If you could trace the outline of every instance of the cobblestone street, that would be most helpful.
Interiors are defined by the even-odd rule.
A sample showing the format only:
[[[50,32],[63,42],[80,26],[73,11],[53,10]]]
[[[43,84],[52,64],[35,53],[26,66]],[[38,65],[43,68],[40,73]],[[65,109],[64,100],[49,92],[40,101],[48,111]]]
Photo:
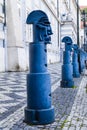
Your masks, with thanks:
[[[48,67],[48,69],[51,75],[52,89],[52,104],[54,105],[55,109],[55,122],[51,124],[45,125],[30,126],[23,122],[24,118],[24,108],[25,108],[27,103],[26,84],[26,76],[28,72],[12,72],[0,73],[0,130],[87,130],[87,71],[85,70],[84,74],[81,75],[80,78],[74,78],[75,86],[74,88],[62,88],[60,87],[61,75],[61,64],[59,63],[56,64],[50,64]]]

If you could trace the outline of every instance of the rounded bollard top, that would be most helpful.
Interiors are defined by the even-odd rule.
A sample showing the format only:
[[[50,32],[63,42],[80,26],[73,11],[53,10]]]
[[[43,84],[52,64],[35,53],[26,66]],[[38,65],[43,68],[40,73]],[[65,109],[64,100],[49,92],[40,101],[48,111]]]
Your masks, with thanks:
[[[72,41],[71,37],[67,36],[65,36],[62,40],[62,42],[66,43],[64,44],[72,45],[73,42]]]
[[[78,50],[79,48],[77,44],[73,44],[73,46],[74,50]]]
[[[40,19],[41,21],[41,18],[45,18],[43,20],[47,21],[46,22],[46,24],[50,24],[49,19],[48,21],[48,17],[45,12],[44,12],[40,10],[35,10],[31,12],[28,16],[26,22],[28,24],[37,24]]]
[[[65,36],[62,40],[63,43],[64,41],[65,45],[65,51],[72,51],[72,42],[73,44],[71,37],[67,36]]]
[[[28,16],[26,22],[28,24],[33,24],[33,40],[35,43],[42,42],[46,44],[50,44],[51,42],[51,35],[53,34],[50,23],[48,17],[46,13],[40,10],[35,10],[31,12]]]

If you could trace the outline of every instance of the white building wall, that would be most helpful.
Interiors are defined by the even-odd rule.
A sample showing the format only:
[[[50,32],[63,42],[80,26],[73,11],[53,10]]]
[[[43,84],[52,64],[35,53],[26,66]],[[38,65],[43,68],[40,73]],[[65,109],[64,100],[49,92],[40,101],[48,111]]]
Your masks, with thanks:
[[[6,5],[7,15],[7,54],[8,66],[7,70],[10,71],[25,71],[27,69],[26,64],[25,51],[22,39],[22,33],[20,20],[19,15],[20,14],[17,6],[17,0],[13,1],[14,0],[11,0],[7,1],[7,7]]]
[[[1,60],[0,67],[0,72],[5,71],[5,49],[0,47],[0,62]]]

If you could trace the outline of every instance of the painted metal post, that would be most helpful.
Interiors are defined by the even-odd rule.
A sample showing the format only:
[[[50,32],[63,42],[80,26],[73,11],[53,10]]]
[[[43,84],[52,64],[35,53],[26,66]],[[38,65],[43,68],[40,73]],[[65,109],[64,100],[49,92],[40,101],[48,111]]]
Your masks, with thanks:
[[[4,29],[3,27],[4,31],[4,41],[5,53],[5,58],[4,56],[5,64],[5,70],[6,72],[8,68],[7,64],[8,66],[7,59],[8,59],[7,54],[7,27],[6,23],[7,25],[6,21],[7,23],[6,18],[7,14],[6,13],[6,6],[7,8],[6,4],[8,4],[6,2],[8,1],[4,0],[3,1],[3,6],[4,18]]]
[[[66,88],[70,88],[74,86],[73,75],[73,69],[71,61],[71,57],[72,45],[72,39],[69,37],[67,36],[63,38],[62,41],[63,42],[65,43],[65,51],[63,53],[63,59],[62,72],[62,76],[61,87]]]
[[[80,77],[79,68],[78,55],[78,50],[79,52],[78,48],[79,49],[77,44],[74,44],[73,47],[74,51],[73,52],[73,59],[72,57],[73,61],[72,59],[73,71],[73,77],[78,77],[76,78]]]
[[[46,45],[51,43],[51,39],[50,35],[52,35],[52,32],[49,20],[45,12],[44,12],[40,10],[35,10],[37,11],[33,11],[28,15],[27,20],[27,24],[32,24],[33,26],[33,42],[29,44],[29,52],[30,57],[29,61],[30,67],[30,72],[27,76],[27,106],[25,109],[25,122],[29,124],[37,124],[35,125],[42,124],[48,124],[54,122],[55,118],[54,113],[54,108],[51,104],[51,86],[50,75],[47,70],[47,50]]]
[[[83,72],[84,69],[86,69],[86,62],[85,64],[86,60],[86,52],[81,49],[79,49],[79,59],[80,69],[80,73]]]

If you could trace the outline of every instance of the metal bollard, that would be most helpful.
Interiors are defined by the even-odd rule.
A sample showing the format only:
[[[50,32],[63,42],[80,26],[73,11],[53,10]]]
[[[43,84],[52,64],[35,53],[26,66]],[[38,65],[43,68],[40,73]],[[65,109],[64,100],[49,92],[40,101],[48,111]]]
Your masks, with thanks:
[[[85,65],[86,57],[86,52],[81,49],[79,49],[79,63],[80,69],[80,73],[83,72],[84,69],[86,69],[86,63]]]
[[[77,44],[74,44],[73,47],[74,50],[73,53],[72,63],[73,67],[73,77],[78,77],[76,78],[80,77],[79,68],[78,55],[78,50],[79,52],[78,48],[79,49]]]
[[[67,36],[63,38],[62,41],[63,42],[65,43],[65,51],[63,53],[63,59],[62,72],[62,76],[61,87],[66,88],[70,88],[74,86],[73,75],[73,68],[71,62],[71,58],[72,44],[72,39],[69,37]]]
[[[33,42],[29,44],[29,51],[30,57],[29,61],[30,65],[30,72],[27,76],[27,106],[25,109],[25,117],[24,121],[29,124],[38,125],[44,124],[48,124],[54,122],[55,118],[54,112],[54,108],[51,104],[51,82],[50,75],[47,70],[47,50],[46,45],[51,43],[51,39],[50,35],[52,35],[53,34],[51,28],[49,20],[47,16],[44,12],[40,10],[35,10],[37,11],[33,11],[28,15],[27,20],[27,24],[33,24]]]

